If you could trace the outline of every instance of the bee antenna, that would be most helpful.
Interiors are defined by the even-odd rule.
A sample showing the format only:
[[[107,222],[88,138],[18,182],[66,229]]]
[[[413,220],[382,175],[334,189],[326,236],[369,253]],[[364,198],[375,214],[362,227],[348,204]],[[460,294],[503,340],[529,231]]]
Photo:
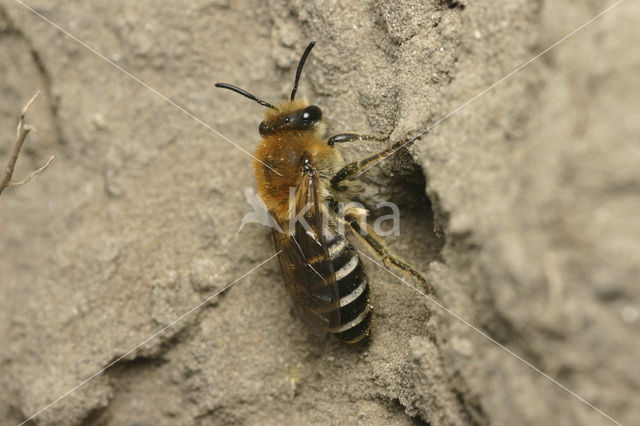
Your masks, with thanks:
[[[315,45],[315,41],[312,41],[306,48],[301,58],[297,68],[295,79],[294,86],[292,90],[290,99],[293,101],[294,100],[298,85],[302,70],[306,60],[312,49]]]
[[[275,106],[258,98],[246,91],[238,87],[225,83],[216,83],[215,85],[216,87],[228,89],[240,94],[258,103],[263,106],[274,109],[278,109]]]

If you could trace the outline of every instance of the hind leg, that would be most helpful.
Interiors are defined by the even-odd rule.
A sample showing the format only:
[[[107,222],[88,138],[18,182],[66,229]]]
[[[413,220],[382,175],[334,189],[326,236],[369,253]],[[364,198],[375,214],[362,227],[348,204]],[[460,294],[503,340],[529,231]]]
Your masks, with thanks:
[[[431,287],[426,279],[417,269],[390,250],[383,241],[381,237],[374,232],[368,225],[365,217],[352,210],[348,209],[344,216],[344,220],[348,223],[356,237],[380,260],[386,265],[391,265],[423,285],[427,293],[432,293]]]

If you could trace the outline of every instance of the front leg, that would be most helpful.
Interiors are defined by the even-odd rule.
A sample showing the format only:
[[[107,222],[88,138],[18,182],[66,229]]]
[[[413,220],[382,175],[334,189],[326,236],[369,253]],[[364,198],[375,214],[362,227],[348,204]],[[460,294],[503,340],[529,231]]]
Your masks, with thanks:
[[[389,135],[385,136],[362,135],[353,133],[346,133],[342,134],[335,135],[329,138],[327,142],[330,147],[336,143],[342,143],[356,141],[366,141],[381,142],[385,142],[389,140]]]
[[[333,188],[337,190],[342,191],[347,188],[343,185],[339,185],[344,181],[352,178],[356,174],[360,174],[372,166],[386,157],[392,154],[401,148],[410,146],[415,141],[420,139],[420,137],[398,141],[386,149],[372,155],[361,160],[352,162],[347,164],[332,177],[330,181]]]

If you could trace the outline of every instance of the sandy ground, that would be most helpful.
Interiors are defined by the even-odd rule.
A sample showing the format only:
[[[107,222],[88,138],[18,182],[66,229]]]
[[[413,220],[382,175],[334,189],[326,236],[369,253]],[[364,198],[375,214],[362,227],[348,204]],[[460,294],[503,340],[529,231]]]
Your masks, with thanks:
[[[420,143],[365,173],[363,201],[373,209],[378,201],[393,201],[401,207],[401,235],[387,239],[391,246],[427,274],[445,311],[366,259],[375,309],[373,341],[366,349],[349,348],[334,339],[312,337],[292,315],[275,258],[37,416],[33,424],[349,424],[613,424],[584,400],[619,422],[631,424],[640,417],[640,285],[640,119],[640,3],[628,0],[433,128]],[[42,91],[28,118],[39,131],[29,136],[15,176],[19,178],[55,154],[51,168],[24,187],[6,189],[0,199],[0,424],[15,424],[26,419],[226,285],[269,258],[273,252],[266,228],[250,224],[236,235],[242,216],[252,209],[244,200],[244,187],[254,185],[249,156],[15,2],[2,0],[0,7],[0,158],[7,158],[20,106],[38,89]],[[311,39],[318,42],[305,69],[300,93],[322,107],[332,132],[391,133],[393,140],[419,133],[608,7],[613,1],[376,1],[352,2],[318,1],[61,2],[32,0],[36,10],[250,152],[258,140],[259,105],[212,86],[217,80],[236,84],[271,102],[287,95],[300,52]],[[488,339],[488,335],[583,398],[578,399]],[[345,148],[347,158],[357,158],[376,149],[370,145]]]

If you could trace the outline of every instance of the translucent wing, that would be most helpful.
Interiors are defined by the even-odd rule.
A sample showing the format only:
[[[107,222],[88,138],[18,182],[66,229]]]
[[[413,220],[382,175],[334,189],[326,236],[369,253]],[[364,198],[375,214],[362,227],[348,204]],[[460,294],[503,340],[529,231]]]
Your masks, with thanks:
[[[286,288],[291,296],[296,315],[303,321],[314,334],[323,335],[333,328],[337,328],[340,324],[339,295],[333,264],[330,259],[327,244],[327,235],[336,235],[329,231],[328,223],[318,197],[318,178],[314,169],[306,170],[301,183],[296,190],[300,192],[296,202],[296,211],[298,215],[291,226],[287,223],[278,223],[283,231],[272,230],[276,250],[280,251],[279,261]],[[319,232],[322,228],[325,232]]]

